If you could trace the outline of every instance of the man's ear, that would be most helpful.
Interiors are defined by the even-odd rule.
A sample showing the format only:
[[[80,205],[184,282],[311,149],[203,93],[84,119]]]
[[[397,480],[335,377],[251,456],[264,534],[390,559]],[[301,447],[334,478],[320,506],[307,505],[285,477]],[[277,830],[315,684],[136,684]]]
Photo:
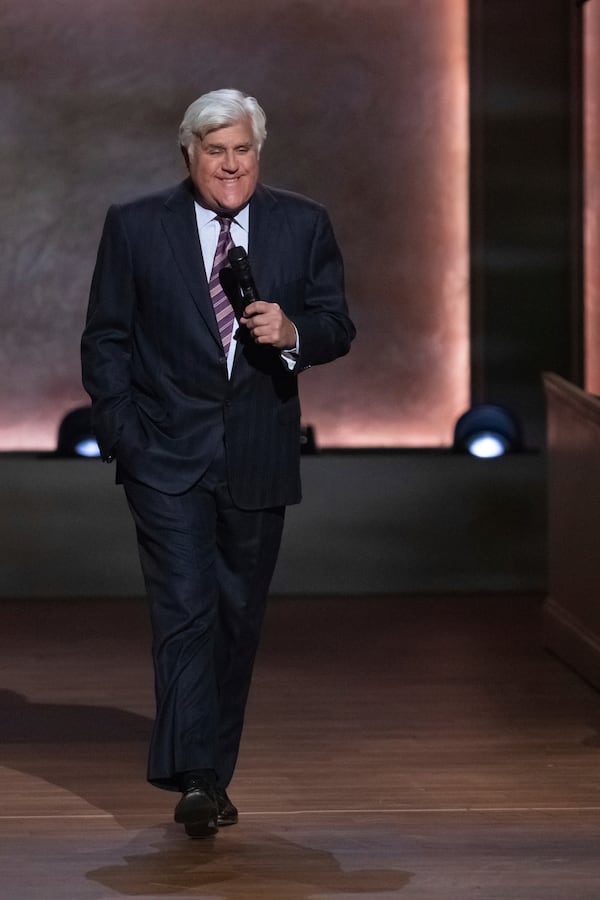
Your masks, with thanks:
[[[180,144],[180,149],[182,153],[186,166],[189,172],[190,167],[189,154],[187,148],[181,145]]]

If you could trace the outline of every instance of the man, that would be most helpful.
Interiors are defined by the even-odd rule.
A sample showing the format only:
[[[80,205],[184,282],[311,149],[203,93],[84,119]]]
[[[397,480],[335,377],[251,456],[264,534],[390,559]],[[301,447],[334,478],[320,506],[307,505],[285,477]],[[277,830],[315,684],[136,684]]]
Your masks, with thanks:
[[[266,134],[265,115],[255,99],[233,90],[218,90],[202,96],[189,107],[180,126],[180,143],[190,177],[175,188],[109,210],[98,253],[82,346],[83,382],[92,399],[94,426],[104,460],[117,462],[117,481],[122,482],[135,523],[151,616],[157,712],[149,754],[148,780],[156,786],[182,792],[174,814],[190,836],[203,837],[237,821],[237,812],[226,792],[235,767],[252,670],[270,581],[279,549],[285,505],[299,502],[300,411],[296,374],[346,353],[355,334],[344,298],[342,261],[326,211],[311,200],[259,184],[259,154]],[[245,306],[226,259],[233,244],[247,249],[258,296]],[[239,308],[236,321],[229,301]]]

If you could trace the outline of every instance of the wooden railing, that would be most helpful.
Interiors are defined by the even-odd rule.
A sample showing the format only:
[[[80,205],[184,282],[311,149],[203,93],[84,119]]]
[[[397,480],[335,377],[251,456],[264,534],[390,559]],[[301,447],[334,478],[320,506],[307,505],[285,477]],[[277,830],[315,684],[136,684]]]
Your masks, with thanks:
[[[589,394],[554,374],[547,374],[544,379],[547,407],[548,499],[548,577],[549,593],[544,612],[544,639],[547,646],[593,684],[600,689],[600,398]]]

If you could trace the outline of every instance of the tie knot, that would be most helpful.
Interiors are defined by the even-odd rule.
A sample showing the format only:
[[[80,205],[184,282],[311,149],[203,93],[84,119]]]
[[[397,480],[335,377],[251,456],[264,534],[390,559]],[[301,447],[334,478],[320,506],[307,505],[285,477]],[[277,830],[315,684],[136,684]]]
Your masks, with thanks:
[[[232,219],[229,217],[217,216],[216,219],[220,226],[221,234],[225,233],[229,233],[231,225]]]

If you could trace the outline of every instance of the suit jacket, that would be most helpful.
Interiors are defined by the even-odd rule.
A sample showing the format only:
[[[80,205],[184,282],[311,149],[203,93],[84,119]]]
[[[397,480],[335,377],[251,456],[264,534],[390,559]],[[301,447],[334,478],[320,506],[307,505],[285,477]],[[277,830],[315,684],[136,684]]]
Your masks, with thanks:
[[[298,329],[300,353],[293,371],[286,369],[276,349],[257,345],[241,334],[230,379],[209,293],[197,230],[192,182],[188,179],[174,189],[109,209],[98,253],[82,345],[83,383],[92,400],[94,426],[103,458],[117,457],[118,475],[133,478],[167,493],[182,493],[202,476],[224,436],[228,463],[229,485],[235,503],[242,508],[254,509],[299,502],[300,409],[296,374],[309,366],[327,362],[347,352],[355,333],[345,302],[342,261],[325,208],[306,198],[259,185],[250,202],[248,252],[260,298],[278,302]]]

